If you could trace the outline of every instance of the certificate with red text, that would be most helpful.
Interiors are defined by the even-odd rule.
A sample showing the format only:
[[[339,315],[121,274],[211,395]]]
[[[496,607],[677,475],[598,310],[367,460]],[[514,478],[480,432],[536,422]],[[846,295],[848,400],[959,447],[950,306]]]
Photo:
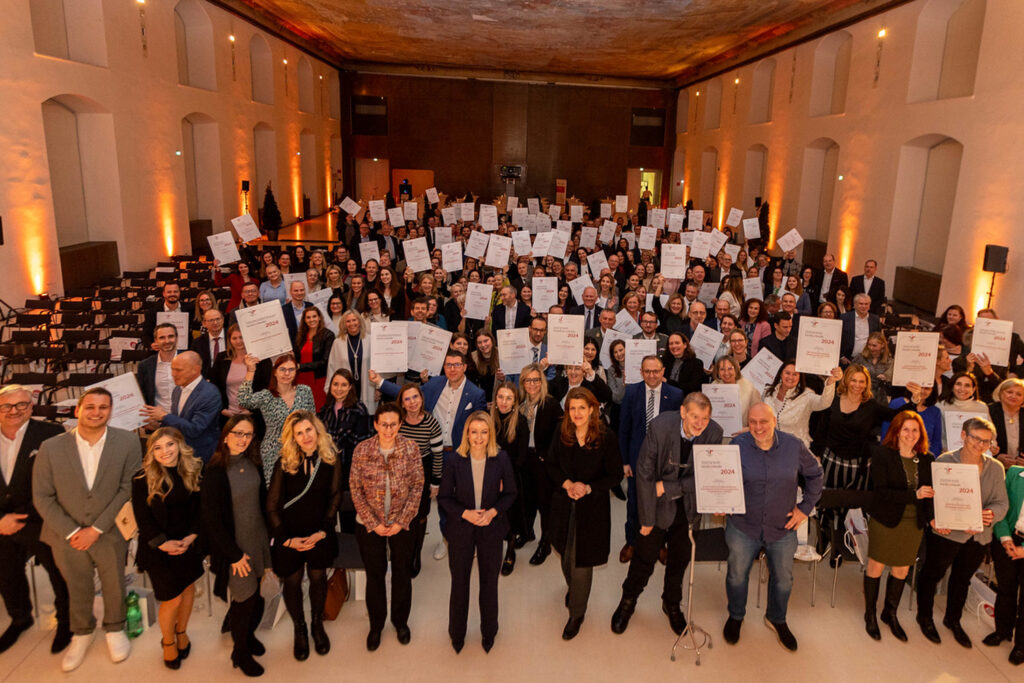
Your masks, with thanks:
[[[981,531],[983,527],[979,467],[975,465],[939,461],[931,463],[934,494],[935,528],[965,531]]]
[[[798,335],[796,357],[796,368],[798,372],[825,376],[830,374],[833,368],[839,366],[840,354],[840,344],[842,333],[842,321],[805,316],[801,316]]]
[[[745,502],[739,445],[694,444],[692,454],[696,488],[697,513],[724,514],[746,514]]]
[[[380,374],[404,372],[408,369],[409,353],[408,324],[406,320],[381,323],[371,323],[370,346],[371,351],[370,368]]]
[[[279,302],[276,300],[250,307],[236,309],[235,314],[245,345],[246,353],[255,356],[261,360],[292,352],[291,340],[284,318],[283,308]]]

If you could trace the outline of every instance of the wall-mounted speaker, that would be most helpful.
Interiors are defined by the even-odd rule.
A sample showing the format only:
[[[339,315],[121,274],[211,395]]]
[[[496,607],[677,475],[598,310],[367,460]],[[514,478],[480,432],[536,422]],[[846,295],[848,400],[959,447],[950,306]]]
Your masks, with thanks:
[[[1006,272],[1008,252],[1008,247],[995,245],[986,245],[984,254],[983,269],[984,272],[1000,273],[1001,274]]]
[[[248,192],[250,189],[250,181],[248,180],[242,180],[241,183],[241,191],[244,192]]]

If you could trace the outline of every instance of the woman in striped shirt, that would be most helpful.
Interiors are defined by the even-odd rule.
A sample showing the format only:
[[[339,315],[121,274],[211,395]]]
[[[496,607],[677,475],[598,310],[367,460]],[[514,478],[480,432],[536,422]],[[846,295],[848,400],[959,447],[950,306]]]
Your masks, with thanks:
[[[436,496],[440,484],[443,467],[443,444],[440,424],[433,415],[424,410],[424,398],[419,386],[414,384],[405,384],[396,398],[402,414],[402,419],[399,434],[414,441],[418,446],[423,463],[424,479],[424,486],[419,510],[411,528],[414,532],[415,546],[413,555],[412,576],[417,577],[421,567],[420,557],[424,541],[431,502],[431,498]]]

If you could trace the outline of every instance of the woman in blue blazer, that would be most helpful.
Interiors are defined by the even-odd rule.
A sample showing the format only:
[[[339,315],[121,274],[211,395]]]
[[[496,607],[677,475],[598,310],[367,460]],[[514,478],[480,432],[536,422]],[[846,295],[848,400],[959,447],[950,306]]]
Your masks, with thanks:
[[[515,479],[510,458],[506,452],[497,448],[495,424],[485,411],[476,411],[467,418],[457,455],[445,461],[438,501],[448,515],[447,536],[449,547],[449,565],[452,578],[449,617],[449,633],[454,650],[459,653],[463,647],[467,626],[472,565],[475,553],[479,571],[482,644],[485,652],[491,651],[498,628],[498,580],[502,559],[502,544],[509,531],[508,511],[516,495]]]

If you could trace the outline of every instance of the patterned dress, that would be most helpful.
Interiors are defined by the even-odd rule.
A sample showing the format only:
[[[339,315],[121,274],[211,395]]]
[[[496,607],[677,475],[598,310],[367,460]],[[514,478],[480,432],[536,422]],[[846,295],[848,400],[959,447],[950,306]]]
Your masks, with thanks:
[[[265,481],[270,482],[273,473],[274,465],[280,456],[281,445],[280,438],[284,423],[290,413],[302,410],[315,411],[315,404],[311,387],[301,384],[295,385],[295,395],[292,407],[290,409],[282,398],[275,396],[267,389],[253,393],[251,380],[243,382],[238,391],[238,399],[239,405],[250,410],[259,410],[266,425],[266,432],[260,447],[260,451],[264,469]]]

